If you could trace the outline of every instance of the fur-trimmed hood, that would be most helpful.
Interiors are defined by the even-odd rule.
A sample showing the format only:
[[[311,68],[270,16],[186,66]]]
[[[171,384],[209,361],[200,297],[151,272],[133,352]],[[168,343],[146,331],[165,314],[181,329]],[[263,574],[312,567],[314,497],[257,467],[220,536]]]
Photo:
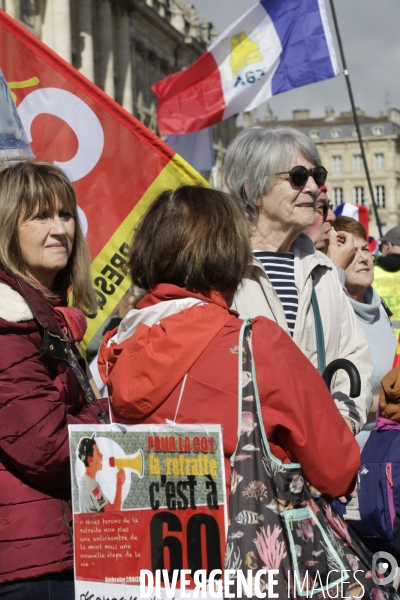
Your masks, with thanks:
[[[23,331],[38,331],[38,328],[43,329],[58,335],[62,335],[61,327],[56,315],[40,290],[35,288],[21,277],[0,266],[0,332],[5,331],[16,330],[20,333]]]
[[[10,322],[20,322],[32,320],[34,317],[32,312],[25,299],[21,295],[6,284],[0,282],[0,318]]]

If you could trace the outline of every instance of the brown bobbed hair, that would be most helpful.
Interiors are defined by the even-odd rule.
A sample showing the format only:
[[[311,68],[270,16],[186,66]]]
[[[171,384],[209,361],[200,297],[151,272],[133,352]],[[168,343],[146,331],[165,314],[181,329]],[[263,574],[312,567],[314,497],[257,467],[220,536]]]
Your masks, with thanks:
[[[366,231],[364,227],[361,223],[354,219],[349,217],[343,216],[338,216],[333,224],[334,229],[337,231],[342,231],[353,234],[355,236],[363,239],[368,242],[367,237]]]
[[[57,201],[61,202],[61,209],[72,214],[75,221],[75,234],[72,251],[67,266],[56,275],[52,292],[61,297],[62,303],[66,305],[68,300],[68,291],[72,290],[72,304],[90,314],[97,313],[97,300],[91,284],[89,250],[79,222],[75,190],[68,178],[60,168],[48,163],[31,161],[26,161],[9,166],[0,171],[0,219],[2,234],[0,240],[0,262],[11,271],[35,286],[34,281],[29,277],[26,265],[21,254],[18,237],[18,226],[20,222],[28,220],[35,214],[49,211],[51,213],[55,212]]]
[[[130,250],[128,261],[128,270],[134,284],[149,291],[159,283],[168,283],[207,295],[214,290],[221,292],[234,292],[242,279],[252,256],[247,222],[243,209],[232,197],[220,191],[204,187],[185,185],[174,191],[169,190],[162,192],[150,206],[136,228]]]

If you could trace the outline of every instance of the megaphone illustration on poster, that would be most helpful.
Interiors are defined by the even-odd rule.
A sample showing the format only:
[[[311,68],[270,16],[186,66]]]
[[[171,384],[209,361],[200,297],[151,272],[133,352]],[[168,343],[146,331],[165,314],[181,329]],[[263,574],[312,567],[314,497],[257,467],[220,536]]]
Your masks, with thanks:
[[[130,469],[140,478],[142,478],[144,473],[144,462],[143,453],[140,448],[136,453],[126,456],[122,458],[118,458],[110,457],[109,462],[110,467],[114,467],[118,470],[123,469]]]

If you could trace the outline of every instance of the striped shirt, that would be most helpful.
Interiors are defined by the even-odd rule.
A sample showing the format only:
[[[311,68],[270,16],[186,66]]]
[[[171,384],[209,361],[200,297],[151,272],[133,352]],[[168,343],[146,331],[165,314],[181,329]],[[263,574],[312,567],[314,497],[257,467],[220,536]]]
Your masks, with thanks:
[[[294,270],[294,256],[292,252],[284,253],[261,251],[254,250],[253,254],[262,264],[281,302],[285,314],[289,332],[293,336],[298,307],[298,291],[295,283]]]

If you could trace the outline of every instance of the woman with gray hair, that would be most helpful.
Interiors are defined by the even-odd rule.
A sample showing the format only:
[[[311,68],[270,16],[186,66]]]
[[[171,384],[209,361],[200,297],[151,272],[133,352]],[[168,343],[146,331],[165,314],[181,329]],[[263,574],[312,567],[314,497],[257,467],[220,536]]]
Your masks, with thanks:
[[[325,365],[338,358],[347,358],[359,369],[362,382],[361,395],[356,398],[349,398],[349,384],[347,376],[343,371],[337,372],[332,382],[332,394],[339,410],[355,435],[364,424],[372,402],[371,384],[372,364],[367,342],[341,286],[336,270],[329,259],[315,248],[311,240],[302,231],[314,223],[316,202],[320,187],[325,184],[327,173],[321,162],[316,146],[307,136],[298,130],[283,126],[267,128],[255,127],[242,131],[228,147],[224,167],[225,182],[231,194],[244,205],[248,218],[253,251],[253,260],[235,297],[233,305],[242,318],[265,316],[275,321],[290,335],[298,346],[321,373]]]

